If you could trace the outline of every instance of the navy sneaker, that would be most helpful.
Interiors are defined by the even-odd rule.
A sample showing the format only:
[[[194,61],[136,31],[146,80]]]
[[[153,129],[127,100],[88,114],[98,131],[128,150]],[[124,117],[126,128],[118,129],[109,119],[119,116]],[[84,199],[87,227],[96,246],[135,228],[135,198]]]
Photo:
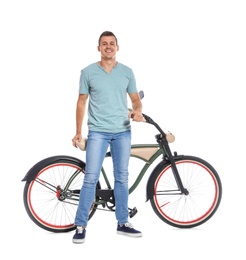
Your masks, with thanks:
[[[143,234],[139,231],[133,228],[133,225],[130,223],[126,223],[121,225],[119,224],[118,223],[117,230],[117,234],[126,235],[126,236],[135,237],[141,237],[142,235]]]
[[[78,226],[76,230],[76,232],[73,237],[72,241],[77,244],[84,243],[85,239],[86,231],[86,229],[80,226]]]

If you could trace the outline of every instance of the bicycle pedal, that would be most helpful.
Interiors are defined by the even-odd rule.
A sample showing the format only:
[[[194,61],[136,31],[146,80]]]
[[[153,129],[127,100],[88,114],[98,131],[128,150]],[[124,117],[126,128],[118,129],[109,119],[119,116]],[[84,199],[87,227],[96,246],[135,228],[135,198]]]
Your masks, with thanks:
[[[132,210],[131,208],[129,214],[130,218],[134,217],[137,213],[138,212],[136,207],[135,206]]]

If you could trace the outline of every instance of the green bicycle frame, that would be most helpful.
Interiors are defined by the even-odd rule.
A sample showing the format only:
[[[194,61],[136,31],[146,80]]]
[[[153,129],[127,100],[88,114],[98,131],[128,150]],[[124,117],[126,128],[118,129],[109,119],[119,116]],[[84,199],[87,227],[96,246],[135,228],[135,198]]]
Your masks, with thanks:
[[[163,154],[163,151],[158,144],[136,144],[131,146],[131,152],[130,157],[134,157],[139,159],[145,162],[145,163],[138,175],[136,179],[132,185],[129,189],[129,194],[130,194],[134,191],[141,181],[144,175],[150,166],[159,156]],[[109,189],[112,189],[106,173],[104,167],[102,167],[101,171],[104,179]],[[111,153],[109,152],[108,152],[105,157],[111,157]]]

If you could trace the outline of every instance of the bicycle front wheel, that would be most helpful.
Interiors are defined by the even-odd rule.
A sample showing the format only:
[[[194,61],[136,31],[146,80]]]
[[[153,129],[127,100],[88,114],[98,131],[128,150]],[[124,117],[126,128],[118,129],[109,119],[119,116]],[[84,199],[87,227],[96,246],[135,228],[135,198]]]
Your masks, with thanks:
[[[170,164],[165,164],[159,171],[155,172],[153,176],[154,180],[151,189],[153,189],[153,197],[150,199],[153,210],[161,220],[170,225],[179,228],[190,228],[201,225],[211,218],[218,209],[222,196],[222,185],[218,174],[214,168],[207,162],[199,158],[191,156],[182,156],[181,158],[175,159],[175,163],[184,187],[188,192],[188,194],[182,194],[177,187],[177,184],[173,174],[172,169]]]
[[[51,232],[67,232],[75,229],[74,222],[76,211],[78,206],[80,189],[81,189],[84,177],[85,167],[72,160],[66,159],[61,159],[54,162],[48,163],[40,171],[31,174],[37,176],[30,182],[26,182],[23,195],[25,209],[32,221],[40,227]],[[93,215],[98,205],[93,203],[89,216],[89,220]],[[99,182],[98,182],[97,188],[101,187]],[[35,171],[35,168],[34,168],[29,171]],[[95,196],[95,202],[97,199]]]

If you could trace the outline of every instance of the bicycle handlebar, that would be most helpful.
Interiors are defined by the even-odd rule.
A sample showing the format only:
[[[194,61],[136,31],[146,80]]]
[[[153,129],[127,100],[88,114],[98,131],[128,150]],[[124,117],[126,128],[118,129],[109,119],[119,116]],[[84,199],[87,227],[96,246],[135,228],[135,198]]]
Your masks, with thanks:
[[[169,143],[170,143],[174,142],[175,138],[175,136],[171,133],[169,132],[165,133],[157,123],[150,117],[143,113],[142,114],[144,118],[143,122],[144,122],[154,125],[159,132],[160,132],[161,136],[165,137],[168,142]],[[131,117],[132,119],[134,116],[134,114],[132,114]],[[129,111],[132,111],[130,108]]]
[[[160,126],[150,117],[145,114],[142,113],[144,120],[142,121],[153,125],[156,127],[156,128],[160,133],[162,137],[166,138],[166,140],[170,143],[174,142],[175,138],[175,136],[171,133],[170,132],[166,133],[162,130]],[[139,95],[140,99],[143,99],[144,97],[144,93],[141,89],[141,91],[139,91]],[[133,111],[132,109],[128,108],[129,111]],[[132,119],[134,116],[134,114],[132,114],[131,117]]]

